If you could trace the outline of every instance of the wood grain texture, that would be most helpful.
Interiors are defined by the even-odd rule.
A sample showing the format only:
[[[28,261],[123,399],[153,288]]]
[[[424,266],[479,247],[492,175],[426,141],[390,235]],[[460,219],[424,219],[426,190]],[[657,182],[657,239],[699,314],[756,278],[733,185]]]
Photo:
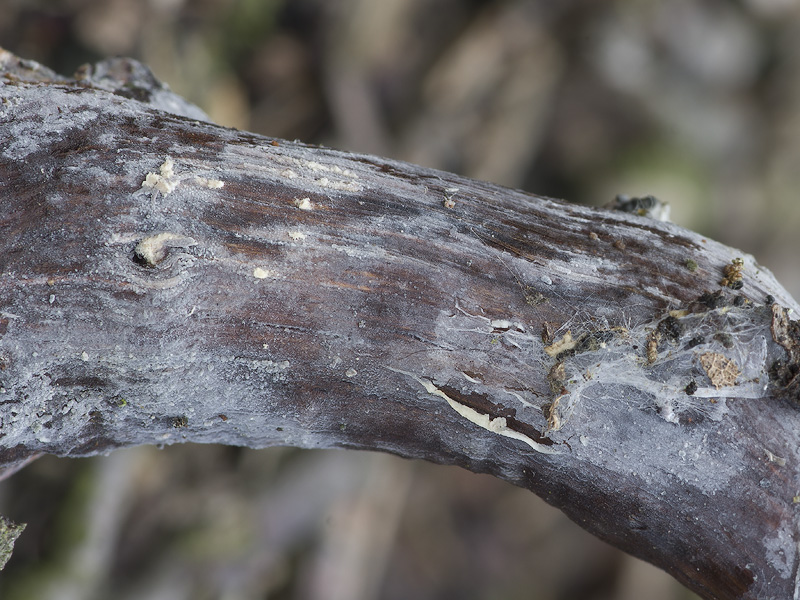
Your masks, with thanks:
[[[396,161],[271,139],[210,124],[196,110],[174,98],[133,61],[113,61],[70,81],[4,53],[0,116],[0,461],[9,468],[39,453],[82,457],[136,444],[168,444],[190,441],[249,446],[343,447],[379,450],[485,472],[530,489],[599,537],[672,573],[705,598],[797,598],[800,413],[796,405],[797,325],[786,312],[799,306],[754,258],[671,224],[621,212],[581,207]],[[721,285],[737,258],[742,258],[740,290]]]

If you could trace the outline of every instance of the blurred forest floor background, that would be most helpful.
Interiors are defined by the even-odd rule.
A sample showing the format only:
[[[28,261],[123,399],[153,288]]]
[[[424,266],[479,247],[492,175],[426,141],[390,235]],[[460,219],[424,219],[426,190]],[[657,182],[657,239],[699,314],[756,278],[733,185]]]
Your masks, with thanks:
[[[0,0],[0,46],[70,76],[80,64],[122,54],[144,61],[170,88],[202,107],[217,123],[274,136],[397,158],[576,202],[602,206],[619,194],[653,194],[672,205],[672,221],[754,255],[800,299],[800,233],[800,8],[794,0],[680,0],[641,2],[569,0]],[[0,513],[29,524],[0,580],[3,600],[76,599],[399,599],[673,600],[694,598],[668,576],[597,541],[530,493],[485,476],[370,453],[300,451],[280,448],[258,451],[209,446],[128,449],[97,460],[42,459],[0,485]]]

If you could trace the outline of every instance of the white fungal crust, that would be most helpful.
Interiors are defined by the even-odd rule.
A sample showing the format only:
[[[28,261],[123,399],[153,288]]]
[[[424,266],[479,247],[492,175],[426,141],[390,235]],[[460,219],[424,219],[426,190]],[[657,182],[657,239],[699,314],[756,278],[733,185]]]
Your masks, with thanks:
[[[177,176],[175,172],[175,163],[171,157],[167,156],[164,161],[159,167],[159,173],[148,172],[141,184],[141,189],[147,189],[152,190],[154,198],[159,193],[165,197],[174,191],[183,181],[187,181],[196,185],[213,190],[217,190],[224,187],[224,181],[218,179],[187,173],[182,176]]]
[[[392,371],[409,376],[423,386],[426,391],[430,394],[444,399],[453,410],[469,421],[493,433],[521,441],[536,451],[545,454],[560,454],[560,451],[537,442],[531,438],[509,427],[505,417],[492,417],[488,414],[480,413],[475,409],[453,399],[437,387],[429,380],[405,371],[388,367]]]
[[[223,180],[206,178],[207,177],[196,176],[194,180],[196,184],[209,189],[220,189],[225,186]]]
[[[293,202],[294,206],[301,210],[307,211],[311,211],[313,209],[313,205],[309,197],[303,198],[296,198]]]
[[[141,262],[148,266],[155,266],[165,258],[168,249],[173,248],[185,248],[191,246],[196,245],[196,241],[192,238],[184,235],[168,232],[164,232],[148,236],[140,240],[134,249],[134,253]]]

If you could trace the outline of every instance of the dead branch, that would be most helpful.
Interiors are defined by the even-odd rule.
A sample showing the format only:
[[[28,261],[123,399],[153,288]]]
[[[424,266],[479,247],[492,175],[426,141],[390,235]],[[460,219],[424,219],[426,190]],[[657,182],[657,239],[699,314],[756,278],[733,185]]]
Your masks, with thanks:
[[[799,306],[755,259],[679,227],[636,214],[653,208],[645,202],[629,206],[630,212],[589,209],[395,161],[275,140],[209,124],[198,110],[170,94],[138,62],[111,60],[68,80],[4,53],[0,113],[0,462],[9,469],[40,453],[83,457],[130,445],[208,442],[248,446],[342,447],[381,450],[486,472],[533,491],[604,540],[665,569],[705,598],[798,598],[800,459],[798,397],[798,324],[787,316]]]

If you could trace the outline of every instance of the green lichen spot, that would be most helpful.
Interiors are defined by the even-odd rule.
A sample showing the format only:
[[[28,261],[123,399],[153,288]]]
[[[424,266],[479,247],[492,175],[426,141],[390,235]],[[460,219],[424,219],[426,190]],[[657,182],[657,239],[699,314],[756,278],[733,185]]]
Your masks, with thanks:
[[[694,272],[698,270],[698,265],[696,261],[690,258],[688,258],[685,262],[686,267],[690,272]]]

